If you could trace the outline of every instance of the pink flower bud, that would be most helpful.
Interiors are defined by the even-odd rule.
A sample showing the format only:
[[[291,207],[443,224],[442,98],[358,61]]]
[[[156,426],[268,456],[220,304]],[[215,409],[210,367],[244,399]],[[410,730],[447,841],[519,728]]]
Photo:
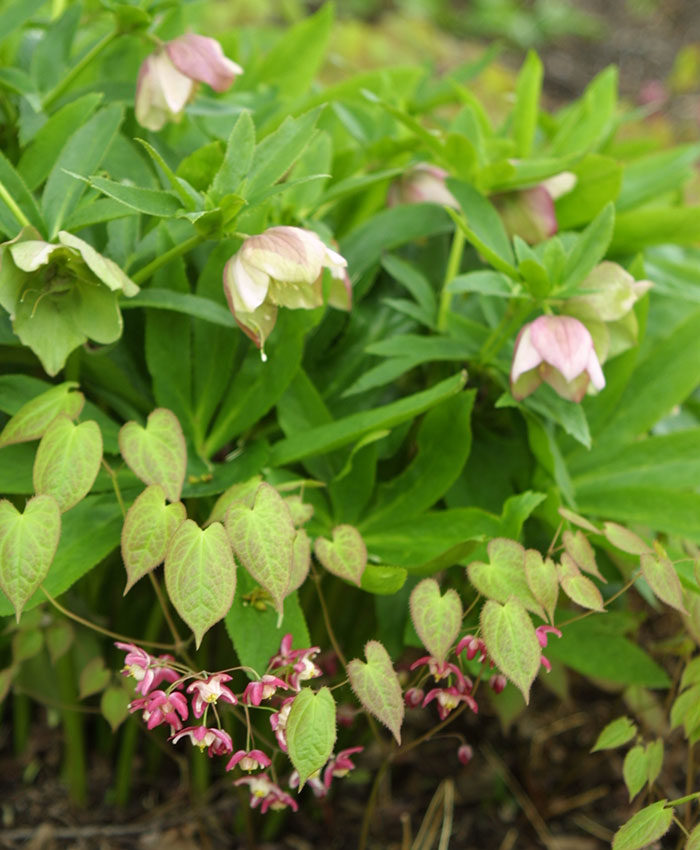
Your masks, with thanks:
[[[425,695],[423,689],[419,688],[409,688],[404,695],[404,701],[409,708],[415,708],[421,705]]]
[[[412,167],[398,180],[393,183],[389,190],[388,201],[389,206],[394,206],[400,204],[428,202],[451,207],[460,210],[459,204],[447,188],[444,181],[448,176],[448,172],[435,166],[425,163],[418,163]]]
[[[489,679],[489,684],[491,688],[496,694],[500,694],[505,688],[507,683],[506,677],[501,674],[495,674]]]
[[[591,334],[581,322],[569,316],[550,316],[544,315],[522,328],[516,340],[510,378],[512,395],[517,400],[521,400],[533,392],[544,379],[562,398],[577,402],[581,401],[590,382],[598,391],[605,386],[605,379],[593,345]]]
[[[459,761],[465,766],[472,760],[473,756],[473,750],[471,746],[467,744],[462,744],[458,749],[457,753]]]
[[[535,186],[494,196],[492,200],[500,215],[506,230],[511,237],[517,235],[530,244],[536,244],[554,235],[558,229],[554,203],[557,198],[572,190],[576,183],[576,176],[570,172],[563,172],[546,180]]]

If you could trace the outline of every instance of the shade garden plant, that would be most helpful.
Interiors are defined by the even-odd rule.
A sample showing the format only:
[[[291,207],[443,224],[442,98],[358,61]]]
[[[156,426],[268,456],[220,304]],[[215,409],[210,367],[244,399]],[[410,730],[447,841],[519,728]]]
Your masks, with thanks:
[[[146,738],[173,753],[197,794],[222,775],[265,818],[278,809],[277,835],[298,811],[359,781],[366,807],[348,846],[370,847],[376,803],[397,759],[449,732],[455,743],[450,773],[473,770],[487,713],[515,716],[550,676],[580,675],[665,701],[668,718],[652,736],[642,716],[620,716],[600,731],[594,750],[627,747],[621,777],[631,796],[628,817],[613,825],[615,850],[642,849],[667,834],[675,846],[700,847],[693,748],[700,735],[700,404],[700,296],[697,143],[662,147],[645,114],[618,101],[615,68],[597,75],[580,98],[552,112],[542,104],[542,63],[530,52],[516,76],[508,103],[479,89],[490,53],[441,75],[418,65],[389,66],[326,83],[324,62],[334,33],[332,3],[283,31],[252,27],[205,34],[201,7],[167,0],[68,4],[15,0],[0,13],[2,148],[0,155],[0,492],[0,595],[3,715],[20,747],[28,734],[31,694],[59,694],[65,782],[76,803],[87,800],[85,746],[98,731],[70,709],[82,699],[98,706],[114,735],[113,798],[128,801],[133,757]],[[672,731],[681,726],[690,757],[686,776],[663,764]],[[640,628],[663,614],[664,638],[640,645]]]

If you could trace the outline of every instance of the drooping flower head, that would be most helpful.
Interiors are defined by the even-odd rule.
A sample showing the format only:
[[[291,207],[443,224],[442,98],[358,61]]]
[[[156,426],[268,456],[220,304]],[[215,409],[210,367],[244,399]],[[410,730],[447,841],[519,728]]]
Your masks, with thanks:
[[[460,205],[446,186],[445,181],[449,174],[443,169],[427,163],[418,163],[411,167],[397,180],[390,187],[387,200],[390,207],[400,204],[428,202],[450,207],[459,210]]]
[[[554,316],[544,315],[523,327],[516,340],[510,378],[512,395],[517,400],[521,400],[533,392],[544,380],[562,397],[572,401],[581,402],[590,382],[598,391],[605,387],[605,379],[595,350],[590,332],[580,321],[568,316]]]
[[[261,769],[270,766],[271,762],[270,758],[259,749],[255,749],[248,751],[242,750],[236,751],[225,767],[227,771],[231,770],[237,765],[244,771],[251,771]]]
[[[500,215],[508,235],[512,237],[517,235],[529,244],[536,244],[556,234],[558,226],[554,204],[555,200],[573,189],[578,179],[572,172],[562,172],[533,186],[496,195],[492,199]]]
[[[231,737],[226,731],[216,728],[211,728],[202,725],[194,727],[187,727],[181,730],[170,738],[174,745],[183,737],[189,737],[192,745],[198,747],[202,752],[206,748],[209,756],[222,755],[233,752],[233,743]]]
[[[278,688],[289,689],[289,687],[284,681],[277,677],[270,674],[265,674],[258,680],[251,682],[247,685],[241,698],[244,703],[255,706],[259,706],[262,701],[268,699],[275,693]]]
[[[172,655],[164,655],[154,657],[136,645],[122,642],[115,642],[115,646],[127,653],[122,671],[122,675],[136,679],[137,684],[135,690],[145,696],[164,681],[174,683],[180,678],[179,674],[168,666],[168,662],[173,661]]]
[[[251,794],[250,801],[251,809],[259,806],[264,814],[268,809],[277,810],[282,809],[288,806],[294,811],[298,811],[298,805],[294,799],[269,779],[268,775],[263,773],[254,776],[244,777],[234,781],[234,785],[248,785]]]
[[[132,701],[129,705],[130,714],[139,710],[143,711],[143,719],[149,730],[167,722],[173,735],[182,729],[182,722],[188,718],[188,707],[186,698],[178,690],[169,694],[162,690],[158,689],[149,692],[147,696]]]
[[[187,693],[195,693],[192,706],[194,716],[198,718],[202,716],[207,706],[216,702],[220,699],[233,705],[237,704],[237,699],[231,690],[221,683],[231,680],[231,675],[220,673],[209,676],[204,680],[199,680],[192,683],[187,687]]]

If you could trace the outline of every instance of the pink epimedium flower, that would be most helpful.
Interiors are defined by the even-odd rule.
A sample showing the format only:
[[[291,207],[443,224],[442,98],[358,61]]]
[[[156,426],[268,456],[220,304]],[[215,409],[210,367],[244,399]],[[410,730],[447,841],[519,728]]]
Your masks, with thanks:
[[[198,718],[202,716],[207,706],[216,703],[219,699],[233,705],[237,705],[237,699],[231,690],[221,683],[231,680],[231,676],[224,673],[210,675],[206,680],[192,682],[187,688],[187,693],[195,693],[192,704],[194,716]]]
[[[162,690],[153,690],[146,696],[133,701],[129,705],[129,711],[132,713],[138,710],[143,710],[143,719],[149,730],[163,723],[169,723],[172,735],[182,729],[182,722],[188,718],[188,706],[187,701],[183,694],[177,691],[169,694]]]
[[[229,260],[224,269],[223,280],[224,290],[232,315],[243,330],[261,350],[276,321],[278,306],[294,309],[313,309],[323,304],[323,268],[329,269],[331,276],[329,304],[336,308],[348,310],[351,304],[351,290],[346,271],[347,262],[341,255],[326,246],[315,232],[298,227],[277,226],[245,239],[239,251]]]
[[[475,700],[470,694],[461,692],[456,686],[441,688],[435,688],[429,691],[425,697],[423,703],[423,707],[433,700],[437,700],[437,707],[440,720],[444,720],[461,702],[465,702],[474,713],[478,713],[478,705]]]
[[[294,701],[294,697],[289,697],[284,699],[279,710],[270,716],[270,724],[282,752],[288,752],[286,737],[286,726],[292,704]]]
[[[332,755],[323,772],[323,783],[326,789],[330,788],[333,778],[341,778],[347,775],[356,766],[349,756],[363,751],[364,747],[360,746],[341,750],[336,757]]]
[[[156,658],[134,644],[115,642],[115,646],[127,653],[124,662],[124,666],[121,671],[122,675],[136,679],[137,684],[135,690],[145,696],[164,681],[171,683],[177,682],[181,678],[179,673],[169,667],[167,663],[175,660],[169,655],[162,655]]]
[[[484,641],[472,635],[467,635],[459,641],[454,654],[458,655],[464,650],[468,661],[472,661],[478,654],[480,663],[486,662],[487,657],[486,646]]]
[[[463,744],[458,748],[457,755],[460,762],[465,766],[472,760],[473,756],[473,748],[467,744]]]
[[[463,675],[457,666],[451,662],[441,661],[431,656],[425,656],[418,659],[410,665],[410,670],[412,671],[421,666],[427,666],[431,675],[437,680],[444,678],[451,674],[455,675],[459,678],[463,678]]]
[[[298,805],[291,796],[270,780],[267,774],[259,774],[254,776],[244,777],[234,781],[234,785],[248,785],[251,794],[250,801],[251,809],[260,806],[262,814],[270,809],[279,810],[289,806],[294,812],[298,811]]]
[[[409,708],[417,708],[422,704],[425,694],[422,688],[414,687],[407,690],[404,695],[404,701]]]
[[[242,750],[236,751],[225,767],[227,771],[231,770],[237,765],[244,771],[251,771],[261,769],[270,766],[271,762],[270,758],[260,750],[255,749],[248,751]]]
[[[494,692],[494,693],[499,694],[505,689],[507,682],[506,677],[502,674],[494,674],[489,681],[489,685]]]
[[[233,752],[233,743],[229,734],[223,730],[216,728],[211,728],[202,725],[194,727],[186,727],[168,739],[174,744],[184,737],[189,737],[192,745],[197,747],[202,751],[206,749],[210,757],[217,755],[224,755]]]
[[[285,668],[291,668],[287,680],[291,688],[297,691],[301,689],[301,682],[320,676],[323,671],[312,661],[320,653],[320,647],[315,646],[309,648],[293,650],[291,647],[292,643],[292,634],[286,634],[282,640],[279,652],[271,658],[269,666],[272,671],[279,672]]]
[[[581,402],[590,382],[598,391],[605,387],[605,379],[589,331],[579,320],[568,316],[553,316],[543,315],[522,328],[516,340],[510,376],[511,392],[514,398],[519,401],[532,393],[544,380],[562,397],[571,401]]]
[[[219,43],[213,39],[191,33],[169,42],[146,58],[139,69],[135,100],[135,113],[138,123],[148,129],[158,131],[169,121],[179,121],[186,105],[194,96],[198,82],[208,83],[216,92],[226,91],[243,71],[241,67],[226,57]]]
[[[326,797],[328,793],[328,790],[317,774],[316,774],[307,778],[306,785],[310,787],[317,798],[321,799]],[[298,771],[294,770],[290,776],[288,782],[289,787],[293,789],[298,788],[300,779]]]
[[[555,627],[547,625],[541,625],[535,630],[538,641],[542,648],[546,648],[548,641],[548,632],[553,634],[560,639],[563,633]],[[542,665],[549,673],[551,670],[551,663],[543,654],[540,660]]]
[[[259,706],[262,701],[271,697],[278,688],[289,689],[288,684],[276,676],[269,674],[264,674],[260,680],[251,682],[247,685],[241,698],[244,703],[255,706]]]

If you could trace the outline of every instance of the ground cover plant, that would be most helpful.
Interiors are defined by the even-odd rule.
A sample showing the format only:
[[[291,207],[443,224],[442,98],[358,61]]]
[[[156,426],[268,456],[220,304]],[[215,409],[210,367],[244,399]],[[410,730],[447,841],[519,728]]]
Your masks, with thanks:
[[[240,836],[283,831],[297,810],[363,782],[364,814],[345,846],[370,847],[376,804],[401,758],[449,733],[454,741],[453,771],[470,770],[483,733],[484,706],[508,723],[542,686],[563,694],[569,670],[624,691],[631,713],[601,728],[595,751],[627,747],[621,778],[630,793],[629,817],[615,825],[614,849],[636,850],[668,835],[674,846],[700,847],[694,746],[700,736],[700,431],[697,389],[700,363],[698,144],[663,145],[648,112],[620,104],[614,67],[593,79],[581,98],[553,112],[541,105],[542,63],[529,52],[506,98],[480,88],[492,51],[441,75],[415,64],[323,76],[334,24],[332,3],[282,31],[259,27],[207,30],[202,6],[169,2],[54,4],[18,0],[1,12],[0,295],[0,595],[3,715],[20,750],[31,732],[31,701],[58,695],[65,782],[74,801],[86,802],[86,745],[95,738],[113,759],[113,799],[126,803],[140,747],[177,766],[195,797],[223,774],[240,801]],[[402,847],[450,846],[449,783],[416,837],[404,835]],[[687,741],[687,766],[664,767],[665,746],[680,726]],[[653,645],[636,640],[645,623],[665,609],[670,627]],[[100,707],[99,729],[72,710],[81,699]],[[648,721],[656,691],[666,703],[665,716]]]

